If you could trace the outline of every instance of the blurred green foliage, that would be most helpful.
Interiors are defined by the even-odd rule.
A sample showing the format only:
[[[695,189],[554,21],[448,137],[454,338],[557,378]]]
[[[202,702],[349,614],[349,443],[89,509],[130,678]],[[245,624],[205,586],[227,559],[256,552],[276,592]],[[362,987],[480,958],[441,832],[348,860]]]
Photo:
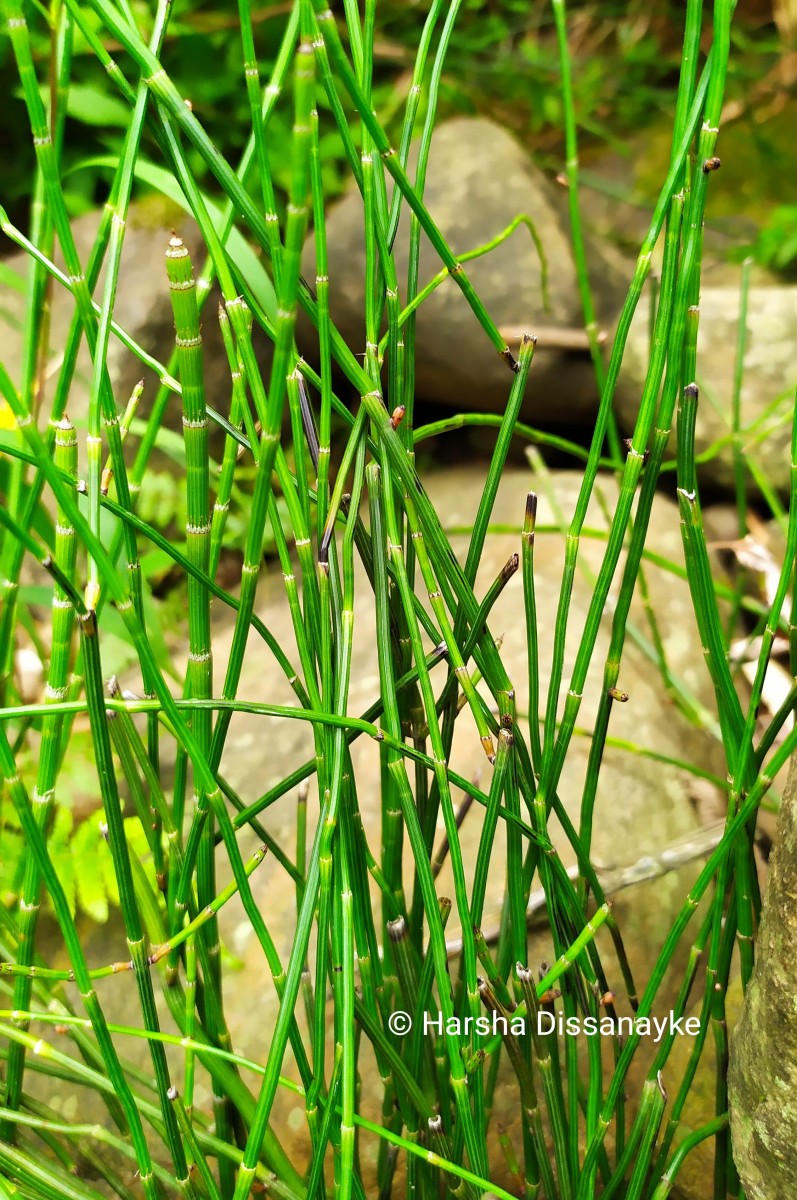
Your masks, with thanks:
[[[769,222],[760,232],[757,240],[752,249],[753,255],[758,261],[774,270],[783,272],[793,278],[797,278],[797,205],[778,206],[773,212]]]
[[[48,839],[49,850],[73,914],[82,913],[101,924],[108,919],[110,908],[117,907],[119,900],[111,853],[103,835],[102,814],[98,799],[91,736],[87,721],[71,726],[68,752],[64,755],[59,774],[59,794]],[[24,838],[13,805],[0,806],[0,903],[10,907],[18,898],[27,861]],[[125,820],[126,835],[148,868],[151,860],[141,822],[131,817]],[[20,773],[29,791],[35,786],[37,766],[35,733],[32,746],[19,756]],[[51,911],[46,893],[43,897],[44,911]],[[34,732],[41,730],[41,720],[34,721]]]
[[[567,7],[582,157],[587,164],[607,146],[624,154],[637,153],[640,135],[670,117],[680,55],[684,5],[678,0],[652,5],[641,0],[578,0]],[[562,114],[554,24],[549,0],[464,0],[455,28],[441,88],[440,118],[456,113],[488,114],[514,130],[545,167],[558,171],[562,164]],[[162,62],[228,160],[237,162],[249,127],[249,107],[243,79],[236,0],[174,0]],[[128,114],[79,32],[75,34],[73,84],[68,98],[69,133],[65,155],[67,198],[75,215],[104,201],[108,175],[90,160],[120,152]],[[767,122],[759,120],[757,90],[773,74],[787,49],[777,26],[776,0],[752,0],[737,13],[728,89],[728,104],[738,106],[749,142],[758,146],[754,176],[760,197],[770,195],[769,181],[783,176],[783,147],[767,145]],[[384,0],[376,8],[374,101],[382,121],[399,128],[416,48],[428,8],[427,0]],[[26,226],[33,153],[8,38],[0,35],[0,87],[9,100],[0,112],[0,138],[5,149],[3,201],[14,221]],[[267,75],[291,6],[288,0],[270,0],[252,11],[261,75]],[[781,228],[789,213],[780,210],[777,216],[755,212],[753,218],[764,230],[751,247],[756,259],[778,271],[795,260],[790,237],[781,245]],[[275,183],[281,189],[287,183],[290,105],[276,107],[269,128],[269,151]],[[332,198],[345,184],[341,136],[320,112],[326,192]],[[30,3],[28,13],[41,80],[48,74],[51,43],[45,7]],[[151,6],[137,0],[132,6],[145,33],[151,26]],[[136,73],[117,45],[106,44],[131,83]],[[145,137],[145,155],[157,163],[160,154],[150,134]],[[202,165],[189,154],[193,169],[203,177]]]

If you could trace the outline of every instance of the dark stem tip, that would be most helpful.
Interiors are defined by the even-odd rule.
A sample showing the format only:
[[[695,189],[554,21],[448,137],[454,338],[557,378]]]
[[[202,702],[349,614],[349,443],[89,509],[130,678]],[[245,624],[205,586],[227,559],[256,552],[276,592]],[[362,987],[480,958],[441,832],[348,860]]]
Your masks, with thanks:
[[[501,579],[505,582],[515,574],[519,566],[519,555],[515,552],[506,563],[502,569],[501,574]]]
[[[513,373],[519,373],[519,364],[507,345],[500,353]]]

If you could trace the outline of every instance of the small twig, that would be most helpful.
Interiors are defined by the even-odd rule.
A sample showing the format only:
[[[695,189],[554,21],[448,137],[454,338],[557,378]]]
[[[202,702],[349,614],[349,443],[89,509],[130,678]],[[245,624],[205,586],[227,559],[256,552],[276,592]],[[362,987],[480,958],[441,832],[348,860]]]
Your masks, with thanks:
[[[583,353],[589,353],[590,347],[588,335],[584,329],[573,327],[535,326],[535,335],[537,339],[536,353],[555,350]],[[525,327],[518,326],[502,327],[500,332],[510,346],[519,344],[525,334]],[[602,330],[597,334],[598,344],[605,344],[608,338],[607,332]]]
[[[672,842],[656,855],[645,855],[632,864],[615,867],[596,867],[598,880],[605,895],[609,897],[626,888],[661,877],[697,859],[706,857],[719,845],[726,827],[723,820],[700,829],[692,836]],[[528,928],[541,927],[544,923],[543,916],[546,910],[545,889],[539,888],[530,894],[526,914]],[[447,940],[446,946],[449,957],[457,956],[462,951],[462,938],[458,937]],[[487,945],[498,943],[501,928],[497,926],[482,931]],[[578,865],[573,865],[566,871],[571,881],[576,881],[580,874]]]

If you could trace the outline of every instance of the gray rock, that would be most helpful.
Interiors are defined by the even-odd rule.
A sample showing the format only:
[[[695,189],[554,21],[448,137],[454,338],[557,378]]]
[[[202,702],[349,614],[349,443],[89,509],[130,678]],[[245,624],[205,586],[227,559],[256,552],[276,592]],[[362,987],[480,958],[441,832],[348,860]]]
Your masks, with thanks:
[[[747,989],[739,1021],[730,1042],[729,1099],[734,1158],[749,1200],[787,1200],[794,1195],[797,1184],[797,1000],[794,983],[794,964],[797,946],[797,760],[792,760],[788,783],[781,800],[778,836],[770,862],[769,880],[762,909],[755,968]]]
[[[464,267],[487,311],[513,345],[524,330],[540,335],[524,407],[526,418],[561,425],[591,418],[598,402],[591,360],[585,351],[568,351],[568,345],[585,346],[582,315],[567,225],[560,212],[561,198],[521,145],[506,130],[486,119],[458,118],[438,126],[432,142],[424,199],[430,212],[454,253],[464,253],[496,237],[521,213],[531,217],[547,258],[551,308],[543,308],[540,260],[527,228],[520,226],[505,243]],[[416,395],[461,409],[504,411],[512,377],[483,332],[457,285],[449,278],[422,304],[416,319]],[[327,216],[331,312],[333,320],[355,353],[365,350],[364,307],[365,259],[362,198],[354,189]],[[623,261],[594,248],[592,277],[600,320],[610,320],[616,314],[630,276]],[[405,293],[410,218],[405,204],[394,248],[400,296]],[[442,266],[425,236],[421,242],[419,283],[422,287]],[[301,268],[308,279],[316,277],[313,239],[305,247]],[[300,348],[308,354],[315,341],[307,321],[300,323]],[[418,145],[411,150],[410,178],[415,179]]]
[[[779,493],[789,494],[791,418],[797,374],[793,351],[797,330],[797,287],[751,287],[747,319],[747,339],[741,400],[742,446],[746,456]],[[698,454],[730,433],[736,344],[738,335],[739,287],[705,287],[701,290],[697,382],[700,388],[695,440]],[[617,415],[625,431],[633,431],[648,362],[648,330],[649,296],[644,296],[638,306],[629,335],[616,402]],[[715,488],[730,491],[733,487],[733,456],[730,444],[700,467],[701,481]],[[675,454],[676,434],[674,426],[669,449]],[[754,478],[748,474],[751,488],[755,487]]]

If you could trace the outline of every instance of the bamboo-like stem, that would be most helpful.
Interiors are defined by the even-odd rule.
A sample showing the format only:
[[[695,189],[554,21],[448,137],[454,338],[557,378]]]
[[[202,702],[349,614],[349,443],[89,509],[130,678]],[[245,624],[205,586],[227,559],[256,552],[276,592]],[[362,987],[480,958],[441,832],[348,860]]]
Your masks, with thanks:
[[[784,765],[797,744],[797,732],[792,731],[774,754],[765,774],[761,772],[736,816],[728,824],[724,838],[710,856],[687,897],[666,939],[639,1005],[638,1014],[639,1018],[648,1015],[668,962],[702,897],[723,861],[733,848],[734,841],[744,829],[750,817],[771,785],[773,777]],[[597,1155],[610,1119],[617,1096],[640,1036],[635,1032],[626,1043],[609,1087],[596,1134],[587,1151],[585,1165]]]
[[[210,573],[211,524],[208,449],[208,420],[205,410],[202,341],[192,261],[182,239],[174,233],[166,252],[166,268],[172,305],[182,393],[182,419],[186,461],[186,538],[188,557],[202,574]],[[188,578],[188,616],[189,650],[185,683],[186,695],[208,700],[213,694],[213,665],[210,626],[210,596],[195,578]],[[215,992],[219,1013],[223,1013],[218,925],[211,904],[216,893],[215,870],[214,820],[212,814],[203,828],[198,857],[196,885],[198,907],[211,910],[201,929],[212,972],[204,985]],[[211,712],[197,709],[192,725],[193,733],[201,753],[208,759],[211,745]],[[224,1140],[233,1140],[227,1098],[214,1087],[214,1104],[217,1134]],[[221,1027],[213,1020],[206,1020],[206,1030],[212,1043],[228,1049],[231,1043],[222,1019]],[[222,1191],[229,1190],[234,1181],[229,1163],[220,1163]],[[189,1085],[187,1092],[190,1107],[193,1096]]]
[[[657,418],[653,448],[646,468],[617,606],[613,617],[610,644],[606,659],[598,714],[596,718],[582,803],[579,836],[588,857],[590,852],[593,812],[603,750],[618,680],[629,612],[653,502],[658,471],[666,448],[672,416],[672,393],[668,403],[662,402]],[[648,375],[648,380],[658,379],[663,368],[666,349],[666,336],[672,321],[678,265],[678,254],[681,231],[682,199],[674,196],[668,219],[663,269],[659,293],[660,303],[655,322],[651,362]]]
[[[238,8],[240,23],[245,83],[250,106],[254,152],[254,159],[257,164],[265,222],[270,234],[268,250],[271,262],[275,286],[279,291],[282,250],[279,233],[279,225],[265,133],[265,123],[262,116],[263,103],[259,68],[255,48],[251,9],[248,0],[239,0]]]
[[[162,67],[163,4],[147,47],[127,2],[63,0],[51,38],[51,113],[43,105],[24,27],[11,28],[35,135],[42,138],[30,238],[0,218],[0,224],[33,260],[21,387],[0,367],[0,389],[20,427],[3,433],[11,502],[0,511],[3,673],[20,624],[37,632],[14,588],[27,552],[48,571],[67,622],[81,616],[83,696],[54,615],[48,682],[69,692],[27,705],[0,696],[0,758],[5,776],[43,733],[35,783],[58,794],[71,724],[88,713],[129,950],[89,970],[46,851],[46,807],[27,814],[22,785],[11,788],[30,856],[15,878],[26,904],[46,885],[72,962],[57,969],[35,956],[27,910],[0,917],[0,988],[9,995],[8,1080],[1,1131],[24,1130],[17,1146],[2,1145],[2,1171],[19,1193],[96,1200],[101,1187],[131,1200],[132,1189],[106,1164],[93,1187],[74,1175],[80,1137],[136,1160],[147,1197],[170,1191],[240,1200],[260,1186],[288,1200],[308,1194],[365,1200],[366,1143],[377,1138],[377,1189],[428,1199],[442,1188],[463,1200],[498,1188],[490,1177],[499,1070],[508,1058],[521,1106],[521,1154],[499,1135],[509,1168],[531,1195],[588,1200],[595,1194],[664,1200],[684,1154],[674,1150],[683,1105],[710,1031],[717,1053],[716,1118],[700,1136],[716,1135],[714,1193],[736,1195],[725,1112],[725,991],[736,946],[747,978],[760,900],[751,855],[753,818],[796,739],[793,731],[776,747],[793,703],[789,696],[755,744],[755,715],[797,553],[797,470],[788,519],[751,454],[750,471],[787,532],[787,558],[774,603],[764,604],[712,579],[697,492],[699,465],[738,438],[739,421],[701,457],[695,454],[698,300],[706,194],[714,175],[732,0],[716,0],[713,45],[700,78],[701,2],[688,0],[669,170],[624,305],[589,450],[518,422],[533,343],[524,339],[504,415],[461,414],[414,429],[414,320],[422,302],[451,275],[498,350],[517,343],[486,314],[461,268],[530,223],[522,216],[485,245],[458,256],[446,246],[424,204],[425,175],[439,92],[461,5],[431,2],[420,36],[394,154],[373,71],[380,13],[375,0],[343,0],[338,23],[319,0],[292,4],[265,92],[255,11],[239,0],[241,48],[251,136],[238,170],[227,163]],[[591,853],[593,809],[607,745],[716,781],[712,771],[609,735],[626,635],[642,648],[680,712],[724,744],[729,778],[727,822],[690,848],[664,847],[643,870],[646,878],[692,856],[706,857],[640,998],[606,891],[634,882],[631,868],[597,867]],[[160,364],[112,320],[122,232],[144,120],[209,249],[194,288],[182,252],[173,264],[179,347]],[[625,1082],[642,1034],[577,1045],[535,1035],[536,1012],[617,1019],[600,928],[612,935],[623,986],[639,1018],[649,1015],[689,919],[711,887],[673,1010],[685,1014],[704,954],[707,984],[700,1032],[664,1128],[660,1128],[673,1036],[662,1037],[631,1120],[626,1120]],[[58,173],[74,23],[132,115],[94,247],[80,280]],[[505,526],[492,522],[497,491],[514,435],[575,455],[584,465],[582,487],[567,533],[547,701],[539,696],[542,597],[534,568],[534,537],[566,526],[537,523],[535,493]],[[273,978],[280,1008],[258,1066],[227,1049],[215,920],[237,894]],[[330,320],[324,151],[333,127],[362,202],[365,240],[364,346],[347,346]],[[461,528],[432,506],[415,460],[416,442],[471,424],[499,431],[472,524]],[[187,547],[177,550],[133,508],[170,397],[180,396],[186,424]],[[716,714],[674,678],[643,571],[649,563],[689,583],[716,699]],[[147,634],[137,553],[145,543],[186,576],[189,661],[181,698]],[[613,394],[628,327],[663,229],[665,270],[652,312],[650,364],[626,461],[611,440]],[[223,777],[234,715],[246,713],[268,740],[277,720],[306,721],[313,757],[240,795]],[[163,380],[131,469],[121,453],[132,409],[119,419],[105,366],[111,334]],[[53,453],[84,331],[96,353],[91,386],[89,475],[83,486]],[[30,1070],[100,1093],[124,1136],[100,1137],[26,1101]],[[200,389],[200,310],[215,277],[223,295],[222,335],[232,383],[230,409],[215,413]],[[522,561],[529,713],[517,713],[510,664],[494,631],[493,604]],[[717,602],[755,614],[762,643],[749,706],[736,698]],[[667,563],[644,545],[658,478],[676,469],[687,566]],[[103,694],[101,639],[114,632],[108,601],[124,624],[144,685],[143,699]],[[68,1011],[64,983],[133,989],[133,963],[144,1029],[105,1025],[95,994],[87,992],[88,1022]],[[270,900],[256,902],[251,875],[269,851],[297,903],[289,957],[281,962]],[[76,308],[44,430],[46,291],[64,287]],[[564,5],[553,0],[565,87],[565,130],[580,287],[588,286],[578,228],[576,120]],[[264,545],[276,548],[295,647],[280,643],[256,610]],[[269,1125],[281,1087],[304,1105],[312,1155],[302,1178]],[[226,513],[250,481],[254,464],[240,597],[215,581],[230,529]],[[572,630],[571,597],[581,537],[601,539],[605,551],[583,630]],[[286,221],[277,221],[269,120],[294,108]],[[607,603],[612,602],[612,628],[595,728],[579,728],[580,703]],[[220,697],[212,687],[209,620],[212,597],[236,613]],[[353,651],[373,642],[380,680],[372,701],[349,715]],[[490,780],[463,778],[453,754],[455,725],[496,755]],[[482,996],[493,1013],[527,1019],[528,1030],[507,1040],[455,1029],[456,1021],[481,1012]],[[600,468],[620,472],[619,500],[602,531],[586,526],[587,505]],[[521,543],[484,595],[475,593],[476,571],[492,533],[510,534]],[[576,736],[591,739],[579,819],[559,783]],[[274,280],[276,301],[247,273],[229,239],[239,219]],[[310,777],[300,796],[295,853],[262,813]],[[555,963],[532,976],[528,963],[527,922],[545,920]],[[301,360],[293,334],[300,307],[319,329],[320,373]],[[80,1059],[31,1036],[26,1023],[39,1015],[73,1033]],[[116,1056],[117,1037],[142,1036],[153,1050],[152,1080]],[[410,268],[400,299],[394,245],[403,204],[410,208]],[[212,520],[206,421],[227,435]],[[352,742],[366,735],[379,771],[379,796],[366,796]],[[153,862],[139,861],[121,819],[122,782]],[[242,700],[245,656],[269,650],[261,692]],[[311,205],[316,245],[316,296],[299,273]],[[361,1117],[361,1089],[377,1064],[381,1124]],[[176,742],[175,788],[167,793],[157,748],[164,734]],[[255,323],[275,342],[274,367],[264,379],[255,350]],[[425,287],[418,287],[421,231],[441,260]],[[45,486],[59,510],[54,544],[37,518]],[[349,410],[332,388],[334,359],[359,398]],[[209,1073],[218,1129],[211,1134],[196,1069]],[[222,185],[224,212],[208,204],[196,164]],[[425,103],[418,174],[408,180],[409,144]],[[387,1020],[400,1003],[414,1023],[411,1037],[395,1037]],[[159,1033],[153,995],[159,985],[177,1034]],[[163,1048],[186,1064],[179,1098],[166,1071]],[[567,871],[547,829],[553,818],[576,864]],[[629,618],[637,579],[647,608],[644,633]],[[680,444],[676,465],[663,462],[676,404]],[[271,704],[274,663],[296,699]],[[461,821],[469,809],[482,831],[473,855]],[[507,876],[497,914],[487,908],[496,870]],[[129,82],[101,42],[110,36],[123,48]],[[65,239],[65,269],[55,268],[50,228]],[[451,872],[454,902],[438,896],[443,861]],[[216,852],[232,873],[224,888],[212,880]],[[70,550],[88,554],[88,597]],[[584,346],[598,354],[586,295]],[[185,821],[185,788],[192,775],[197,806]],[[577,653],[569,681],[563,664],[575,633]],[[282,1076],[291,1051],[302,1086]],[[109,265],[99,302],[93,300],[104,255]],[[454,903],[463,928],[445,940]],[[736,491],[743,506],[741,459],[736,445]],[[242,853],[248,825],[262,844]],[[301,992],[310,1039],[299,1034]],[[289,105],[278,100],[293,64]],[[469,539],[460,561],[454,534]]]
[[[316,15],[333,62],[379,152],[409,204],[417,214],[424,230],[457,282],[494,345],[511,366],[514,361],[505,343],[480,304],[463,270],[457,268],[457,264],[406,178],[380,126],[367,107],[356,79],[346,60],[332,15],[313,0]],[[132,33],[130,29],[105,0],[92,0],[92,6],[115,36],[128,48],[145,71],[149,71],[148,80],[150,87],[169,108],[171,114],[211,162],[229,195],[243,202],[243,209],[249,214],[253,207],[242,194],[237,180],[212,146],[196,120],[185,108],[174,86],[155,58]],[[262,218],[256,218],[255,228],[266,244],[265,223]]]
[[[46,688],[46,699],[51,703],[59,701],[66,696],[73,651],[75,612],[70,596],[56,584],[53,591],[52,610],[52,648]],[[36,783],[32,796],[35,806],[35,820],[46,839],[53,811],[64,724],[64,716],[58,716],[44,723]],[[16,960],[18,967],[27,968],[33,961],[37,923],[41,900],[42,878],[36,858],[32,856],[27,860],[20,900],[19,937]],[[66,513],[59,508],[56,521],[55,556],[68,580],[74,585],[77,545],[75,531]],[[74,427],[64,418],[56,429],[54,459],[56,467],[74,478],[77,470],[77,442]],[[24,1044],[15,1043],[9,1047],[5,1103],[8,1109],[18,1110],[22,1097],[25,1053]],[[28,1009],[31,996],[31,981],[23,976],[15,984],[13,1004],[16,1009]],[[5,1123],[0,1125],[0,1137],[9,1139],[11,1129]]]
[[[606,372],[602,356],[596,315],[589,278],[579,199],[579,165],[577,125],[573,91],[571,61],[568,42],[566,0],[551,0],[558,45],[564,122],[566,162],[565,173],[567,188],[572,248],[588,346],[599,391],[602,395],[606,381]],[[615,459],[619,459],[620,447],[616,421],[611,414],[607,427],[610,452]]]
[[[595,477],[625,343],[633,314],[650,267],[651,254],[676,187],[693,133],[699,122],[707,89],[714,76],[708,72],[708,63],[687,117],[680,142],[674,145],[670,169],[655,209],[650,228],[641,248],[629,294],[620,317],[587,465],[583,477],[575,514],[568,532],[564,573],[554,633],[552,672],[546,716],[546,742],[544,760],[550,766],[541,779],[543,793],[555,781],[557,773],[552,752],[556,711],[562,675],[564,641],[578,551],[578,543]],[[578,710],[580,697],[578,685],[597,627],[593,616],[603,609],[606,592],[621,545],[634,488],[642,463],[642,453],[638,450],[627,462],[623,483],[623,505],[618,507],[613,528],[618,531],[612,555],[607,552],[602,585],[596,590],[579,655],[579,664],[569,691],[571,698],[567,720],[557,740],[560,760],[568,739],[567,731]],[[652,417],[652,384],[647,390],[634,438],[644,446]],[[649,373],[649,380],[655,379],[655,372]]]
[[[146,970],[147,953],[140,913],[135,893],[129,851],[125,835],[121,804],[113,763],[103,689],[96,615],[90,610],[80,617],[81,643],[84,659],[87,701],[105,818],[108,828],[108,843],[111,850],[130,957],[135,964],[135,976],[145,1027],[156,1032],[160,1029],[151,977]],[[152,1063],[165,1123],[166,1135],[179,1186],[187,1197],[195,1194],[189,1175],[181,1138],[167,1095],[171,1084],[168,1065],[162,1045],[154,1040],[151,1044]]]
[[[52,1063],[70,1082],[87,1084],[102,1092],[112,1091],[112,1085],[106,1077],[79,1064],[42,1038],[37,1039],[12,1026],[0,1026],[0,1031],[11,1040],[24,1040],[29,1051],[35,1048],[39,1057],[32,1060],[41,1069],[43,1061]],[[282,1178],[275,1178],[274,1172],[259,1162],[256,1174],[260,1184],[267,1182],[275,1194],[287,1200],[297,1200],[302,1195],[299,1177],[287,1164],[283,1154],[279,1163]],[[237,1066],[257,1071],[262,1069],[252,1062],[210,1047],[200,1039],[192,1044],[211,1069],[231,1081],[227,1059]],[[237,1164],[241,1159],[241,1151],[218,1140],[203,1128],[194,1126],[196,1139],[209,1155],[224,1155]],[[108,1025],[108,1033],[159,1041],[162,1045],[181,1046],[185,1040],[177,1036],[117,1025]],[[9,1012],[4,1015],[30,1020],[65,1024],[72,1028],[91,1028],[91,1022],[85,1019],[61,1014],[31,1012],[18,1014]],[[139,1109],[158,1133],[162,1133],[163,1122],[159,1108],[143,1096],[137,1094],[136,1101]],[[153,1164],[153,1174],[157,1180],[174,1186],[174,1177],[157,1164]],[[279,1156],[274,1153],[274,1138],[269,1134],[268,1162],[277,1162]],[[127,1157],[136,1158],[133,1149],[120,1138],[118,1146]],[[152,1082],[142,1073],[141,1085],[152,1088]],[[283,1078],[282,1086],[297,1088],[296,1084]],[[127,1064],[127,1075],[135,1075],[135,1068]],[[80,1125],[69,1127],[80,1131]]]
[[[225,440],[223,455],[212,516],[211,539],[208,574],[215,578],[218,569],[230,505],[236,465],[240,449],[233,437],[228,435]],[[243,378],[242,365],[236,354],[229,320],[224,305],[219,304],[218,318],[230,370],[232,383],[232,397],[230,409],[230,425],[239,430],[249,409]]]
[[[143,1189],[148,1200],[156,1200],[157,1195],[147,1143],[136,1103],[120,1063],[88,972],[77,932],[62,885],[53,867],[42,832],[34,816],[30,800],[17,774],[13,757],[4,728],[0,725],[0,763],[6,788],[12,799],[29,848],[38,863],[43,882],[56,913],[69,953],[81,997],[99,1045],[111,1083],[117,1094],[127,1118]]]
[[[34,259],[30,264],[24,327],[25,337],[22,360],[21,395],[30,395],[32,411],[38,416],[44,398],[44,381],[49,345],[52,298],[52,281],[39,261]],[[50,61],[52,86],[49,119],[56,161],[60,164],[66,113],[66,95],[71,68],[74,26],[65,10],[51,12]],[[13,657],[13,627],[17,609],[19,574],[24,551],[16,539],[3,539],[0,567],[0,648],[0,701],[3,696]],[[37,161],[32,191],[31,218],[31,241],[51,257],[54,243],[54,224],[46,200],[46,183],[42,169]],[[24,470],[19,462],[12,462],[5,500],[10,512],[20,514],[23,527],[28,527],[38,499],[38,491],[35,485],[29,489],[27,500],[23,494]],[[57,422],[64,413],[57,394],[53,420]]]
[[[702,1126],[683,1139],[670,1163],[661,1177],[652,1196],[651,1200],[665,1200],[669,1196],[678,1173],[688,1155],[703,1141],[718,1134],[727,1128],[729,1119],[727,1112]]]

